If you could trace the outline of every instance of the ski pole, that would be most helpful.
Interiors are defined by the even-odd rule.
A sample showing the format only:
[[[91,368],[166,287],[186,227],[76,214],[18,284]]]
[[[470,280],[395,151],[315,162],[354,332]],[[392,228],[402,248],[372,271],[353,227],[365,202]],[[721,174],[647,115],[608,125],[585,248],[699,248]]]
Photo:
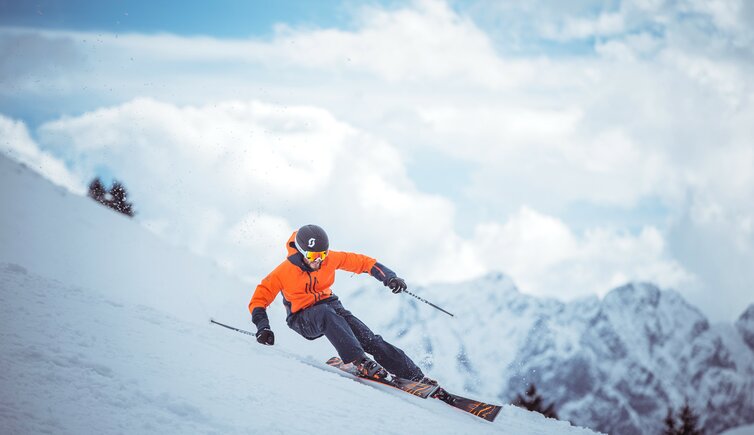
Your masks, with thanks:
[[[253,336],[257,336],[254,333],[241,329],[231,326],[218,322],[213,319],[210,319],[210,322],[229,329],[245,334]]]
[[[404,290],[401,292],[406,293],[427,304],[451,316],[451,318],[455,316],[451,313],[428,301],[406,290]]]

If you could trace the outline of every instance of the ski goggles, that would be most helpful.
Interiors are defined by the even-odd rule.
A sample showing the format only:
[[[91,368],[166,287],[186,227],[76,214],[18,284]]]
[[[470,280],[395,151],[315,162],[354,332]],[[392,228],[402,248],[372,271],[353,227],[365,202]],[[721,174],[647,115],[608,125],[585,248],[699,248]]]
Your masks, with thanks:
[[[328,252],[326,251],[319,252],[309,251],[300,251],[305,258],[310,262],[313,262],[319,259],[323,261],[324,261],[327,256]]]
[[[322,251],[309,251],[304,249],[299,245],[297,241],[295,241],[295,247],[309,262],[313,262],[319,259],[322,261],[324,261],[328,254],[328,250]]]

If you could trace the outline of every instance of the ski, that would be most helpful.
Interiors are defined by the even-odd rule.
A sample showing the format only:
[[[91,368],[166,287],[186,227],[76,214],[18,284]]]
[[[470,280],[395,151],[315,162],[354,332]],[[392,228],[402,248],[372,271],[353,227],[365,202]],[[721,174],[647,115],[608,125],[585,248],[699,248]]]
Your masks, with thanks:
[[[328,359],[327,364],[333,367],[337,368],[358,378],[390,386],[398,389],[418,397],[425,398],[429,397],[439,389],[439,386],[431,385],[427,385],[422,383],[393,376],[389,378],[368,378],[361,375],[353,364],[349,363],[344,363],[338,356]]]
[[[454,407],[491,422],[495,420],[502,407],[498,405],[489,404],[460,396],[450,393],[441,388],[440,389],[433,397],[434,397]]]
[[[327,364],[333,367],[337,368],[358,378],[390,386],[401,390],[418,397],[425,398],[432,397],[442,401],[451,406],[491,422],[496,418],[502,408],[498,405],[489,404],[460,396],[450,393],[439,386],[426,384],[397,377],[392,377],[387,379],[373,378],[368,378],[361,375],[352,363],[344,363],[338,356],[328,359]]]

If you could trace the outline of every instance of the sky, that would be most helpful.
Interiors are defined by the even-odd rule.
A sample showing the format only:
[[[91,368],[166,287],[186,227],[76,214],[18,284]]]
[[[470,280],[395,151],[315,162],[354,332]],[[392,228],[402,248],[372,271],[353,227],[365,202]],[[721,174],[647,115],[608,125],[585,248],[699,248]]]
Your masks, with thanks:
[[[733,321],[754,299],[754,135],[754,6],[744,1],[603,1],[525,2],[419,0],[411,2],[229,2],[172,4],[168,2],[0,1],[0,150],[72,191],[83,194],[94,175],[120,179],[129,191],[139,222],[174,243],[211,258],[252,285],[283,260],[285,239],[299,226],[316,222],[329,232],[332,248],[370,254],[405,278],[410,287],[467,280],[495,270],[507,273],[524,293],[568,300],[606,292],[629,281],[650,281],[678,291],[715,321]]]

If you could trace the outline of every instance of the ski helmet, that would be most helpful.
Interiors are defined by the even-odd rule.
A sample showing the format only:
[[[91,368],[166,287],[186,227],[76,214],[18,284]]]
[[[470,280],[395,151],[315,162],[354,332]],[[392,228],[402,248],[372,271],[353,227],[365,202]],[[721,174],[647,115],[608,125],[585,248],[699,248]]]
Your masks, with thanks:
[[[295,240],[297,246],[300,251],[322,252],[329,250],[329,241],[326,232],[320,227],[316,225],[310,224],[301,227],[297,232]]]

